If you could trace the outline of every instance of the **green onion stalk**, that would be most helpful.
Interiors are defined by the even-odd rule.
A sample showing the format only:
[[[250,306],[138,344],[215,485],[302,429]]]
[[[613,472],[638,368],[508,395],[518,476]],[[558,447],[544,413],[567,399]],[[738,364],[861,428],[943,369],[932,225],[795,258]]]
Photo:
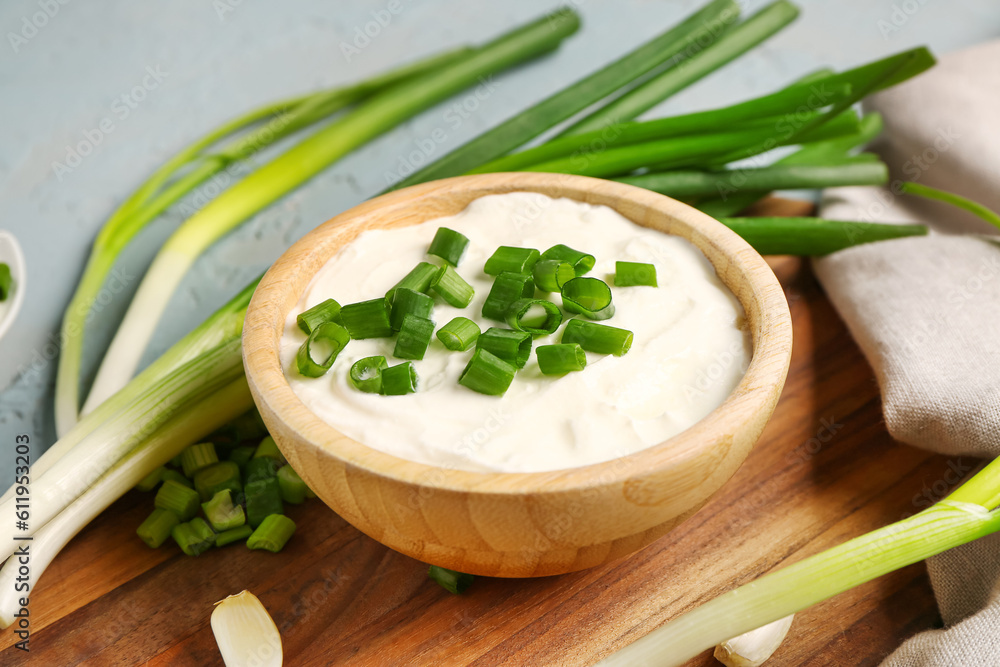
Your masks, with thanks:
[[[551,51],[565,38],[577,30],[580,20],[571,10],[563,9],[505,35],[433,71],[406,79],[374,94],[350,113],[336,120],[235,184],[183,223],[165,243],[145,275],[103,360],[84,408],[86,414],[127,383],[132,376],[172,294],[193,263],[209,246],[248,218],[289,193],[353,150],[423,110],[474,84],[483,77]]]
[[[232,120],[213,130],[175,155],[159,168],[114,211],[96,238],[79,284],[64,314],[61,332],[61,347],[57,378],[55,415],[57,432],[62,437],[78,421],[80,366],[85,325],[90,311],[116,259],[139,231],[177,201],[203,182],[239,160],[245,160],[261,149],[399,82],[427,72],[467,55],[469,49],[463,48],[416,62],[358,84],[327,90],[266,105]],[[257,127],[220,148],[211,150],[216,143],[253,126]]]

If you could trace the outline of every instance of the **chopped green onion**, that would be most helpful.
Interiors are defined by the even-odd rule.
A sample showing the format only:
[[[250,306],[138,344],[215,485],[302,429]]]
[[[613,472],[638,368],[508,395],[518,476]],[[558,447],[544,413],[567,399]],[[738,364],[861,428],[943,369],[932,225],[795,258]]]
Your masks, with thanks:
[[[486,262],[484,268],[484,273],[496,276],[503,272],[522,273],[530,273],[534,265],[538,260],[541,254],[536,249],[505,246],[500,246]]]
[[[441,226],[437,231],[428,249],[427,253],[441,258],[453,266],[457,266],[465,252],[469,244],[469,239],[459,232]]]
[[[196,491],[171,480],[167,480],[161,486],[154,499],[154,507],[170,511],[177,515],[181,521],[185,521],[196,515],[200,505],[200,498]]]
[[[145,477],[134,487],[136,491],[145,492],[151,491],[163,480],[163,473],[167,470],[162,465],[154,470]]]
[[[253,455],[254,458],[260,458],[264,457],[274,459],[278,461],[282,464],[286,463],[286,459],[280,450],[274,438],[268,435],[262,439],[256,448]]]
[[[267,516],[283,513],[283,505],[280,493],[280,487],[276,477],[265,479],[260,479],[246,484],[245,488],[246,514],[247,522],[253,527],[259,526]]]
[[[495,327],[491,327],[479,337],[476,343],[476,347],[487,351],[519,369],[524,367],[530,355],[532,343],[532,338],[530,333]]]
[[[430,319],[433,312],[433,299],[426,294],[405,287],[396,288],[392,303],[390,320],[392,331],[400,331],[404,319],[408,314],[425,319]]]
[[[341,322],[348,331],[352,339],[363,339],[389,337],[393,332],[390,320],[390,298],[387,293],[387,298],[379,298],[347,305],[341,308]]]
[[[397,289],[404,288],[419,292],[426,293],[439,270],[439,267],[429,262],[421,262],[415,267],[392,288],[385,294],[387,303],[392,304]]]
[[[233,446],[248,440],[255,440],[267,435],[267,429],[258,410],[255,408],[233,420],[214,433],[219,437],[209,439],[219,445],[223,439]]]
[[[559,375],[585,369],[587,361],[585,353],[582,347],[576,343],[557,344],[540,346],[536,349],[536,355],[540,371],[547,375]]]
[[[439,271],[431,285],[431,290],[442,297],[450,305],[457,308],[466,308],[474,297],[474,288],[449,265],[444,265]]]
[[[368,393],[380,393],[382,385],[382,371],[387,368],[386,358],[380,355],[362,358],[353,364],[350,371],[350,378],[353,384],[358,390]]]
[[[581,276],[592,270],[596,262],[594,256],[571,248],[562,244],[558,244],[541,253],[541,260],[559,260],[571,264],[577,277]]]
[[[12,273],[9,265],[5,263],[0,263],[0,302],[5,301],[8,297],[11,291],[11,287],[13,283]]]
[[[235,493],[242,491],[242,486],[239,466],[231,461],[223,461],[208,466],[198,471],[193,478],[195,489],[198,493],[202,502],[206,502],[215,496],[220,490],[230,490]]]
[[[561,343],[578,343],[584,350],[602,354],[611,354],[615,356],[621,356],[629,352],[633,339],[633,335],[630,331],[596,323],[573,319],[567,323],[561,339]]]
[[[497,276],[482,308],[482,316],[499,321],[504,321],[508,309],[513,302],[521,298],[530,298],[534,296],[534,282],[530,275],[510,272],[503,272]]]
[[[422,360],[434,332],[434,322],[428,319],[408,314],[404,318],[393,352],[393,356],[401,359]]]
[[[477,340],[481,332],[479,326],[473,321],[467,318],[459,316],[454,318],[439,330],[436,335],[446,348],[452,351],[464,351],[470,348]]]
[[[561,311],[554,303],[543,299],[519,299],[511,304],[506,314],[505,321],[512,329],[534,335],[542,335],[554,333],[561,323],[563,318]]]
[[[275,478],[277,470],[280,466],[280,462],[267,457],[253,458],[245,464],[245,484]]]
[[[437,583],[448,591],[454,594],[460,594],[467,590],[474,580],[474,575],[462,573],[437,566],[431,565],[428,571],[428,577]]]
[[[339,303],[331,298],[299,314],[296,319],[298,326],[304,333],[308,335],[318,326],[327,322],[336,322],[339,318],[341,307]]]
[[[325,374],[331,367],[339,354],[351,339],[351,335],[345,327],[333,322],[327,322],[316,327],[300,347],[296,355],[296,366],[299,373],[304,377],[317,378]],[[313,348],[316,344],[323,357],[321,362],[315,359]]]
[[[171,511],[157,508],[141,523],[136,532],[139,538],[151,548],[159,548],[171,534],[172,529],[181,522],[178,516]]]
[[[278,470],[277,475],[282,501],[293,504],[301,504],[306,499],[306,485],[296,471],[290,466],[286,465]]]
[[[417,387],[417,377],[415,369],[412,362],[408,361],[388,368],[382,371],[382,395],[403,395],[415,392]]]
[[[236,528],[245,524],[246,520],[243,508],[238,504],[234,504],[231,490],[227,488],[219,491],[213,495],[209,501],[202,503],[202,509],[212,527],[216,532],[220,532]]]
[[[229,453],[228,460],[237,464],[242,469],[253,457],[255,449],[250,446],[240,446],[235,448]]]
[[[245,541],[253,532],[253,528],[246,523],[238,527],[218,533],[215,538],[215,547],[222,547],[235,542]]]
[[[185,476],[189,478],[193,478],[194,473],[203,468],[219,461],[215,448],[213,443],[199,443],[190,446],[184,449],[181,454],[181,464]]]
[[[176,456],[172,457],[169,463],[172,467],[179,468],[182,466],[182,462],[181,454],[177,454]]]
[[[533,280],[537,288],[546,292],[559,292],[565,283],[576,276],[573,265],[568,262],[558,259],[544,259],[537,262],[532,269]]]
[[[482,348],[477,348],[458,380],[460,384],[477,392],[488,395],[503,395],[509,387],[517,370],[513,365]]]
[[[161,482],[172,481],[185,487],[193,489],[193,482],[178,471],[167,468],[162,473],[161,478]]]
[[[186,555],[197,556],[215,545],[215,533],[207,523],[199,517],[194,517],[189,523],[181,523],[173,527],[171,534],[174,540]]]
[[[658,287],[657,280],[656,268],[653,264],[645,263],[621,261],[616,261],[615,282],[615,287],[636,286],[647,286]]]
[[[256,528],[247,541],[248,549],[262,549],[277,553],[282,549],[294,533],[296,526],[291,519],[281,514],[273,514],[266,517],[260,525]]]
[[[609,286],[599,279],[587,277],[579,277],[566,282],[561,291],[563,306],[569,312],[582,314],[591,320],[605,320],[611,318],[615,312],[611,291]]]

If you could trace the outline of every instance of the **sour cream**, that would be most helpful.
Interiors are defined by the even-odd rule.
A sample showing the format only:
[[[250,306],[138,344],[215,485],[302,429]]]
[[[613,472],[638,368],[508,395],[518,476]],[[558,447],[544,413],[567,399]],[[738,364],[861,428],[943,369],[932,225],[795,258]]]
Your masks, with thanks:
[[[688,241],[636,225],[612,209],[528,192],[480,197],[459,214],[402,229],[366,231],[336,255],[318,273],[287,319],[281,344],[281,361],[291,388],[311,411],[346,435],[370,447],[413,461],[472,471],[550,471],[610,460],[655,445],[691,426],[723,402],[744,375],[752,353],[740,303],[721,282],[704,255]],[[444,226],[462,233],[472,241],[457,270],[477,291],[469,308],[457,309],[436,298],[433,317],[438,328],[459,315],[475,320],[482,329],[504,325],[479,315],[493,279],[482,271],[486,259],[502,244],[544,250],[559,243],[593,254],[598,262],[589,274],[612,285],[616,316],[602,323],[634,332],[632,349],[622,358],[588,353],[586,369],[557,377],[541,375],[533,354],[503,397],[483,396],[456,382],[472,353],[448,351],[435,336],[423,360],[413,362],[418,375],[418,392],[403,396],[382,396],[360,392],[349,382],[349,368],[360,358],[383,354],[392,366],[394,339],[351,340],[327,374],[317,379],[300,377],[295,368],[295,353],[305,339],[294,318],[301,312],[331,297],[343,305],[381,296],[418,262],[437,260],[424,254],[438,227]],[[652,263],[656,268],[659,287],[614,287],[615,260]],[[565,322],[555,334],[534,339],[533,347],[559,342]],[[547,297],[561,305],[558,293]]]

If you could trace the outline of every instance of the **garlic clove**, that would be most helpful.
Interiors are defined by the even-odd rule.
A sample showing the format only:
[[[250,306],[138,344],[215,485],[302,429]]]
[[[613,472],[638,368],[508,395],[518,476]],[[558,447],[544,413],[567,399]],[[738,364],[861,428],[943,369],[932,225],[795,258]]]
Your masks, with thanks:
[[[275,624],[263,605],[257,597],[248,591],[244,590],[217,603],[211,615],[211,627],[226,667],[281,667],[283,658],[280,634]]]
[[[715,647],[714,657],[727,667],[760,667],[778,648],[787,634],[795,615],[790,615],[786,617],[721,643]]]

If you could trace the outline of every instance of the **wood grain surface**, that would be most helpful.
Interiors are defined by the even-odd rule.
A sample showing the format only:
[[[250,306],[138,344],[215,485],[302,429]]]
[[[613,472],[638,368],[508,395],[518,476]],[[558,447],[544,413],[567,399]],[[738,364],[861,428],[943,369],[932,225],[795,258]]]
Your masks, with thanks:
[[[761,574],[914,512],[949,490],[944,479],[953,461],[893,442],[884,428],[877,388],[869,368],[814,279],[807,260],[771,258],[793,315],[794,347],[791,368],[782,398],[760,441],[732,480],[699,512],[671,533],[622,561],[571,574],[530,580],[478,579],[467,594],[453,597],[426,579],[424,565],[366,538],[316,500],[289,511],[301,528],[281,554],[249,551],[238,544],[191,559],[171,545],[151,551],[134,536],[134,530],[151,509],[152,496],[133,492],[125,496],[71,542],[50,567],[31,597],[31,654],[14,650],[11,632],[0,633],[0,665],[222,665],[208,622],[213,603],[246,587],[260,597],[282,632],[286,665],[586,665],[686,609]],[[923,565],[914,565],[799,613],[787,640],[768,665],[875,665],[905,637],[940,624]],[[707,653],[688,664],[694,666],[718,664]],[[796,213],[795,207],[772,204],[768,212]]]

